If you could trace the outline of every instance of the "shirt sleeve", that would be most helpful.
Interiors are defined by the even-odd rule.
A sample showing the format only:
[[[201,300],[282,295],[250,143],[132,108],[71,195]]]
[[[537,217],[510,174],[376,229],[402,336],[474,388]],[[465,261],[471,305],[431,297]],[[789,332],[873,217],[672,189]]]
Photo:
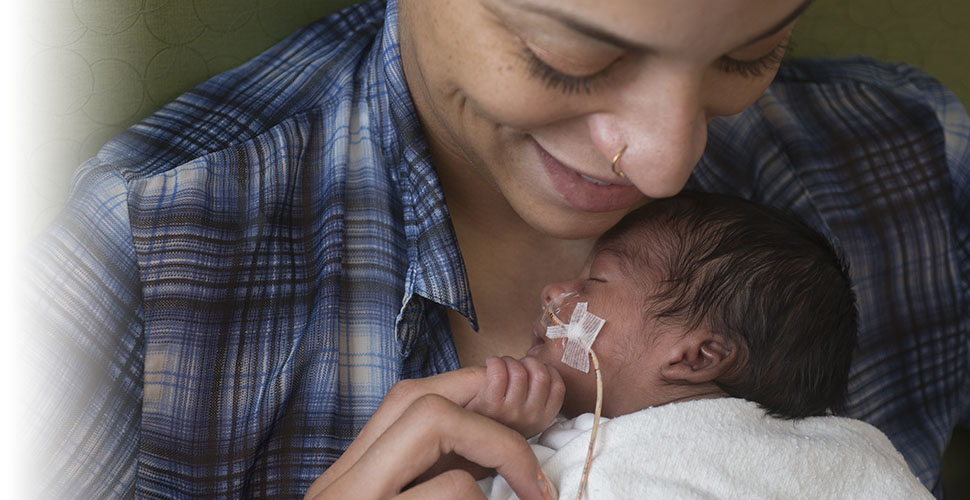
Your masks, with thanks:
[[[936,109],[945,128],[948,165],[954,192],[953,231],[954,242],[959,259],[958,264],[962,289],[964,298],[962,316],[963,331],[967,332],[968,356],[970,356],[970,120],[965,109],[954,95],[947,92]],[[961,396],[961,412],[958,425],[970,427],[970,369],[968,372]]]
[[[951,215],[952,233],[962,294],[961,328],[969,345],[970,343],[970,119],[964,106],[956,96],[930,77],[907,66],[901,66],[902,71],[908,70],[908,78],[920,91],[928,105],[934,109],[944,130],[947,163],[953,192],[953,202]],[[968,370],[961,391],[959,425],[970,426],[970,370]],[[970,344],[966,351],[970,355]]]
[[[112,498],[133,495],[141,406],[143,363],[142,315],[139,277],[129,224],[126,183],[122,176],[95,158],[84,165],[76,175],[68,203],[54,223],[29,247],[24,301],[29,312],[21,341],[25,344],[29,385],[26,408],[27,424],[37,438],[30,468],[37,473],[38,498]]]
[[[965,107],[955,95],[929,76],[909,66],[900,64],[899,68],[918,90],[926,103],[935,111],[944,131],[945,139],[946,157],[953,190],[953,214],[954,242],[960,256],[959,263],[963,289],[965,297],[970,296],[970,120]],[[969,317],[970,311],[964,311]]]

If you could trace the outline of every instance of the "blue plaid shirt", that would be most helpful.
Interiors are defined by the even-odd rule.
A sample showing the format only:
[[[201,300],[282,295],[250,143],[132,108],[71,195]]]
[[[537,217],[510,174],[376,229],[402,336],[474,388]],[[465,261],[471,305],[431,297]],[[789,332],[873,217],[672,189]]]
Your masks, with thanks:
[[[299,31],[251,62],[202,84],[115,139],[79,169],[65,210],[33,247],[29,295],[34,321],[27,353],[38,390],[28,406],[39,433],[37,470],[43,470],[43,497],[301,497],[311,481],[341,454],[395,381],[459,368],[445,311],[452,307],[475,323],[467,279],[444,199],[403,78],[398,45],[396,3],[360,4]],[[846,249],[861,302],[861,341],[850,384],[850,413],[883,428],[927,486],[937,487],[940,456],[954,424],[970,420],[968,281],[970,277],[970,125],[961,104],[936,82],[911,68],[862,60],[787,63],[766,95],[744,114],[712,122],[708,150],[691,181],[693,187],[736,194],[793,210]]]

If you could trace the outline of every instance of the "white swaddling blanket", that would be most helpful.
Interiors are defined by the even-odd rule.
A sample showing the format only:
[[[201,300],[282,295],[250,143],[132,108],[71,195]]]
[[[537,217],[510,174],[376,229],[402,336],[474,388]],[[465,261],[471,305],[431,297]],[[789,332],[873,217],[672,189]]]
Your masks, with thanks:
[[[677,499],[759,498],[908,499],[933,498],[908,468],[904,460],[881,431],[864,422],[838,417],[815,417],[794,421],[769,417],[755,404],[741,399],[721,398],[669,404],[601,421],[585,498],[591,500],[648,498]],[[552,425],[532,446],[544,471],[557,488],[562,500],[576,499],[588,445],[593,415],[588,414]],[[517,498],[501,476],[480,482],[488,498],[495,500]]]

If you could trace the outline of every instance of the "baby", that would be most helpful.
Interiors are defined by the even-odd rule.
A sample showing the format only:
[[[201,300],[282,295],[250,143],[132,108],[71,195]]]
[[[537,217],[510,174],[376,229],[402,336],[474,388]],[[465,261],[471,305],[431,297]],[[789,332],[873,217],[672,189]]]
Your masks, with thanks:
[[[544,304],[567,322],[574,303],[585,302],[589,312],[606,320],[593,348],[599,356],[607,396],[603,403],[603,416],[621,415],[671,402],[714,397],[736,397],[755,402],[771,415],[790,419],[822,415],[842,402],[856,340],[857,314],[848,271],[827,240],[808,226],[778,211],[737,198],[701,193],[686,193],[674,198],[654,202],[629,215],[597,242],[579,279],[546,286],[542,293]],[[564,342],[544,340],[547,323],[533,328],[535,344],[528,354],[557,368],[567,384],[566,399],[561,413],[568,417],[591,411],[595,395],[594,377],[561,364]]]
[[[534,344],[524,359],[490,358],[485,368],[473,367],[395,386],[382,405],[403,405],[431,391],[516,429],[528,438],[549,426],[558,411],[565,418],[532,442],[544,472],[565,498],[575,498],[583,472],[597,393],[595,372],[588,367],[588,345],[599,361],[603,390],[601,426],[592,461],[586,498],[659,498],[778,497],[931,498],[884,435],[863,422],[828,415],[842,403],[856,337],[857,310],[847,268],[824,236],[784,213],[737,198],[711,194],[684,193],[673,198],[655,201],[633,212],[597,242],[579,278],[543,289],[543,315],[533,328]],[[482,483],[489,498],[510,498],[514,494],[500,478]],[[443,460],[431,474],[455,464]]]

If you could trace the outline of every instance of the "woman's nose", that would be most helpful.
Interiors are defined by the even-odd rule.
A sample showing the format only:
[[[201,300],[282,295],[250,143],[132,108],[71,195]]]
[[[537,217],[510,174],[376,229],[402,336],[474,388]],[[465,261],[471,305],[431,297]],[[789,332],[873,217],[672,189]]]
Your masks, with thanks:
[[[707,136],[707,120],[700,93],[701,75],[686,74],[658,76],[656,80],[626,88],[610,111],[590,116],[591,134],[600,149],[608,168],[616,154],[625,147],[614,168],[650,198],[661,198],[674,195],[682,189],[704,150]]]

